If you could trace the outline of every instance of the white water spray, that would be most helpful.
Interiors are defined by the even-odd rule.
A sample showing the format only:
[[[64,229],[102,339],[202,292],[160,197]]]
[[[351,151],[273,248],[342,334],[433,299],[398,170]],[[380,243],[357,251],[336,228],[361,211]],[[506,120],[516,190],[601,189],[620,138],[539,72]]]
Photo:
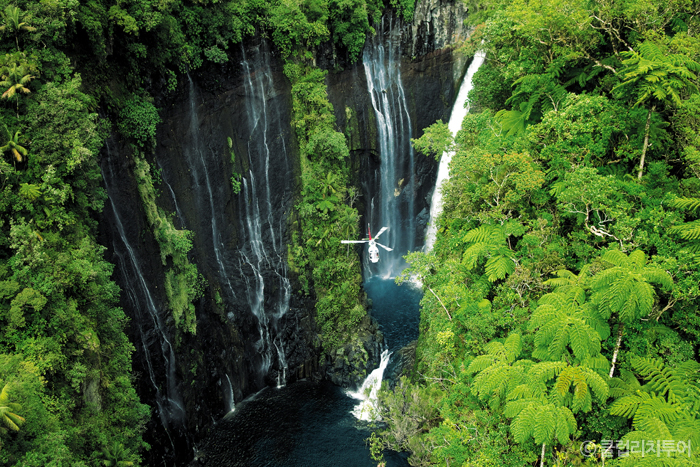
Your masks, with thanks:
[[[347,393],[352,397],[361,401],[351,412],[357,419],[365,421],[377,421],[381,419],[379,414],[378,399],[378,392],[381,387],[384,372],[390,360],[391,354],[388,349],[382,352],[381,357],[380,366],[371,372],[357,391]]]
[[[426,236],[424,251],[429,252],[432,248],[435,242],[437,227],[437,219],[442,210],[443,203],[442,194],[443,183],[449,178],[449,164],[454,154],[451,150],[443,153],[440,160],[436,184],[431,202],[429,227]],[[461,128],[462,122],[469,111],[469,107],[465,105],[469,93],[473,86],[472,80],[474,75],[478,69],[483,63],[485,58],[485,52],[478,51],[475,55],[467,71],[463,80],[456,100],[454,104],[448,126],[454,137]]]
[[[363,61],[368,89],[376,118],[380,153],[380,166],[378,176],[371,188],[373,197],[378,197],[377,208],[367,213],[373,228],[377,230],[384,226],[390,227],[383,239],[383,243],[393,248],[393,252],[382,251],[380,262],[376,267],[378,274],[387,278],[394,277],[406,266],[402,256],[415,248],[415,205],[414,155],[410,140],[413,131],[400,73],[400,28],[396,27],[390,22],[386,30],[383,18],[376,35],[372,42],[365,47],[363,54]]]

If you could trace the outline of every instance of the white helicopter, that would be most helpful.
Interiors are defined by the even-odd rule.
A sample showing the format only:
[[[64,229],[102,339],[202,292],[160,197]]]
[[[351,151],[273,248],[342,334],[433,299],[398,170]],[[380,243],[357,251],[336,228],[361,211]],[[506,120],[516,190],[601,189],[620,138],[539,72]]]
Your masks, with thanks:
[[[341,240],[341,243],[369,243],[369,258],[371,262],[376,263],[379,261],[379,253],[377,245],[383,248],[388,251],[393,251],[393,249],[376,242],[380,235],[388,229],[388,227],[382,227],[376,236],[372,238],[370,229],[368,224],[368,236],[369,238],[357,241],[349,240]]]

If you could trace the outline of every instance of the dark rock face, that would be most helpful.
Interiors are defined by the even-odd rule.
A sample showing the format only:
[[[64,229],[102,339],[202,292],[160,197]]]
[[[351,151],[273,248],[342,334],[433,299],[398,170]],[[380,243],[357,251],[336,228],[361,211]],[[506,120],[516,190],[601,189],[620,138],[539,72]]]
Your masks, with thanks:
[[[450,48],[436,50],[413,59],[405,45],[411,43],[415,28],[405,24],[397,18],[388,18],[385,23],[383,40],[386,48],[399,47],[401,81],[405,94],[412,130],[412,138],[421,137],[424,128],[440,119],[447,122],[466,67],[466,58],[455,53]],[[376,189],[376,181],[371,178],[379,169],[380,162],[377,123],[368,88],[363,62],[359,62],[340,72],[330,72],[327,79],[329,99],[333,105],[339,129],[345,133],[350,149],[353,172],[356,176],[355,183],[361,190],[362,195],[357,208],[362,216],[369,217],[369,205]],[[426,225],[429,219],[430,202],[437,174],[437,160],[416,154],[414,167],[412,192],[415,223],[415,238],[412,244],[420,247],[423,243]],[[411,180],[411,173],[406,173],[398,179]],[[362,225],[370,221],[365,218]],[[386,26],[391,21],[392,27]]]
[[[109,249],[108,259],[116,264],[115,279],[123,289],[122,306],[131,318],[130,337],[136,348],[133,363],[142,400],[155,408],[147,439],[153,446],[146,459],[147,466],[189,460],[195,442],[203,437],[207,429],[230,410],[231,405],[263,387],[305,378],[317,380],[326,378],[341,386],[356,386],[379,361],[383,336],[369,316],[362,325],[357,341],[322,357],[313,300],[301,294],[286,266],[286,245],[290,242],[288,224],[299,189],[299,161],[290,124],[291,104],[290,86],[282,71],[282,62],[262,39],[255,38],[236,51],[225,65],[208,67],[191,76],[183,76],[174,95],[156,97],[163,123],[158,127],[156,152],[147,157],[153,168],[161,170],[159,206],[174,214],[174,226],[194,231],[194,247],[189,257],[207,281],[204,297],[196,301],[197,335],[176,331],[164,291],[165,266],[161,264],[159,246],[149,228],[134,176],[130,147],[112,138],[103,154],[103,166],[111,200],[103,216],[101,240]],[[466,62],[448,50],[433,50],[418,57],[405,44],[414,43],[415,28],[398,23],[402,42],[401,73],[415,138],[438,118],[447,121]],[[364,190],[363,202],[368,203],[367,176],[379,166],[376,122],[361,61],[340,72],[330,72],[327,79],[329,98],[334,107],[338,128],[347,135],[356,185]],[[422,239],[437,169],[436,161],[416,154],[415,187],[417,239]],[[332,53],[318,52],[318,63],[332,68]],[[241,192],[234,194],[231,178],[240,174]]]

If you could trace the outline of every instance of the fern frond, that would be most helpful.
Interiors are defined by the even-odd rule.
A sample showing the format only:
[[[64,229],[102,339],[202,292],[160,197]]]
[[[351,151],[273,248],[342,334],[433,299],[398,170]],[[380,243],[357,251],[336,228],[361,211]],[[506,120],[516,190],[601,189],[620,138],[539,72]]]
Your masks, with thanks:
[[[525,407],[519,409],[517,415],[511,416],[507,414],[513,413],[513,409],[509,411],[507,406],[505,415],[509,418],[515,417],[510,426],[510,429],[514,439],[518,443],[523,443],[534,434],[534,423],[537,417],[537,411],[532,403],[528,403]],[[517,404],[520,402],[514,402],[513,404]]]
[[[482,355],[475,358],[470,364],[467,369],[467,373],[471,374],[480,372],[486,369],[495,364],[499,360],[493,355]]]
[[[486,264],[485,270],[487,277],[490,282],[494,282],[500,279],[504,279],[508,275],[513,273],[515,269],[515,262],[507,256],[493,256],[489,258]]]
[[[535,381],[546,382],[550,380],[558,375],[567,368],[568,364],[562,361],[552,361],[548,362],[543,362],[537,363],[531,367],[528,373],[528,378],[534,383]]]
[[[547,348],[549,357],[554,360],[560,360],[565,351],[566,347],[570,340],[569,335],[569,326],[564,326],[562,327],[558,327],[555,333],[553,338],[549,344]]]
[[[475,268],[478,261],[489,253],[489,245],[484,242],[480,242],[472,245],[466,249],[463,255],[462,263],[470,270]]]
[[[633,425],[636,430],[648,432],[655,436],[653,439],[672,439],[668,424],[664,419],[673,419],[677,418],[676,408],[669,406],[662,398],[654,398],[646,404],[641,404],[633,420]]]
[[[617,415],[632,418],[636,413],[641,403],[650,397],[646,394],[641,392],[634,395],[630,395],[624,396],[616,400],[610,407],[610,413],[613,415]]]
[[[602,255],[601,259],[616,266],[621,267],[625,265],[628,261],[628,257],[622,252],[618,250],[609,250]]]
[[[535,443],[540,444],[544,442],[550,442],[554,437],[557,417],[558,413],[553,405],[549,404],[537,411],[537,416],[532,420],[535,424],[533,432]]]
[[[640,268],[644,267],[647,261],[646,254],[641,250],[635,250],[631,252],[628,258],[629,262],[633,264],[636,268]]]
[[[617,399],[626,395],[633,395],[638,391],[642,391],[642,386],[639,381],[633,373],[624,369],[620,369],[620,377],[612,378],[609,383],[610,391],[610,396]]]
[[[463,238],[464,243],[485,243],[493,245],[501,243],[505,241],[505,237],[501,226],[482,225],[467,232]]]
[[[679,197],[669,202],[670,206],[686,210],[693,211],[697,211],[700,207],[700,198],[695,198]]]
[[[511,333],[505,341],[503,345],[504,351],[508,362],[511,363],[517,359],[520,354],[522,350],[522,342],[520,334],[516,333]]]
[[[599,334],[590,326],[583,321],[578,319],[571,319],[569,333],[570,345],[577,359],[582,360],[590,357],[596,354],[600,353],[601,345]]]
[[[661,269],[657,268],[649,268],[648,270],[644,271],[643,276],[648,282],[654,283],[662,285],[666,289],[671,289],[673,286],[673,280],[671,276],[665,271]]]
[[[689,240],[695,240],[700,239],[700,220],[696,220],[685,223],[673,226],[669,228],[669,233],[679,234],[682,239]]]

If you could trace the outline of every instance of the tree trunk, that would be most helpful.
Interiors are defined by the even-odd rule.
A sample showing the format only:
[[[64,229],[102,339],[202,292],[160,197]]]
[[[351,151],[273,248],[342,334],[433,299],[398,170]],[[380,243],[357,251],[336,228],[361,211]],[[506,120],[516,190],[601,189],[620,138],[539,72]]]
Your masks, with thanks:
[[[638,180],[641,180],[644,166],[645,162],[645,157],[648,146],[649,139],[650,125],[650,121],[652,113],[655,109],[655,104],[649,109],[648,113],[645,128],[645,134],[644,138],[643,149],[640,160],[638,175]]]
[[[624,329],[624,324],[620,323],[618,331],[618,337],[614,351],[612,359],[612,363],[610,372],[608,377],[612,378],[614,373],[616,361],[618,356],[621,345],[622,338]]]
[[[541,460],[540,467],[544,467],[544,463],[545,451],[546,444],[544,443],[542,443]]]

